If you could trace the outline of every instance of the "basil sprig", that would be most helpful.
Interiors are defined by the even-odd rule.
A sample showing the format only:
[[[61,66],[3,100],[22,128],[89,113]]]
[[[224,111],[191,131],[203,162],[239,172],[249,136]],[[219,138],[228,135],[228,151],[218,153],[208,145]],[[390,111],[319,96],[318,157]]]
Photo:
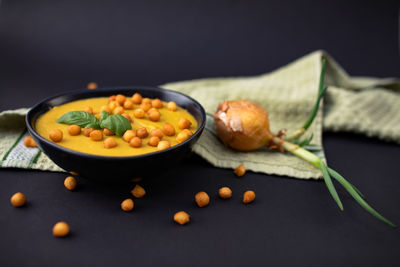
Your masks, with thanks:
[[[132,129],[131,125],[128,119],[123,116],[118,114],[112,115],[105,111],[102,112],[99,120],[93,115],[87,112],[83,111],[70,111],[61,116],[57,121],[59,123],[71,125],[73,124],[85,128],[93,128],[97,129],[104,128],[111,130],[119,136],[122,136],[126,130]]]

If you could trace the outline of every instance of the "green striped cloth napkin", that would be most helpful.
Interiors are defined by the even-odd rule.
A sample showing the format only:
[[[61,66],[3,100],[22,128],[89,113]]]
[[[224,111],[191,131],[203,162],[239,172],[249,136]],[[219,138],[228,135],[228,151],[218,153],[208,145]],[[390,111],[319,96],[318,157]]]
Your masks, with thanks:
[[[287,129],[288,134],[302,126],[310,113],[317,95],[322,56],[327,59],[325,82],[329,88],[317,116],[305,136],[314,135],[312,144],[322,146],[322,131],[344,131],[360,133],[365,135],[400,144],[400,80],[392,78],[381,79],[362,77],[350,77],[325,51],[316,51],[270,73],[252,77],[216,78],[167,83],[161,87],[182,92],[196,99],[201,103],[208,113],[213,114],[218,104],[229,99],[248,99],[259,103],[269,111],[271,130],[276,133],[281,129]],[[233,168],[240,164],[244,164],[247,170],[306,179],[322,177],[320,171],[316,168],[294,156],[264,149],[252,152],[237,152],[223,146],[212,132],[214,127],[212,118],[207,117],[207,128],[192,150],[216,167]],[[11,167],[57,171],[63,171],[37,149],[24,147],[23,138],[26,134],[23,118],[28,109],[0,112],[0,167]],[[324,157],[323,148],[318,156]]]

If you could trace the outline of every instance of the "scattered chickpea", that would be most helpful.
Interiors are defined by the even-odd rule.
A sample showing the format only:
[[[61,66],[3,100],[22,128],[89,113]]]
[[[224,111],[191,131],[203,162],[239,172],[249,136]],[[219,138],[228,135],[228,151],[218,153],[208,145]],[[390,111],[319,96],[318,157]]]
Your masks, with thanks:
[[[132,210],[133,210],[134,206],[134,202],[133,200],[129,198],[130,199],[125,199],[121,204],[121,209],[126,212],[128,212]]]
[[[123,105],[126,99],[127,98],[123,95],[121,94],[117,94],[119,95],[116,95],[116,101],[121,105]]]
[[[104,128],[103,133],[105,136],[112,136],[116,134],[111,130],[107,128]]]
[[[191,124],[191,123],[188,119],[184,118],[181,118],[178,122],[178,127],[181,129],[186,129],[190,128]]]
[[[104,105],[100,107],[100,113],[103,111],[105,111],[111,114],[112,113],[112,109],[107,105]]]
[[[80,134],[81,132],[81,127],[77,125],[71,125],[69,126],[68,127],[68,132],[71,136],[75,136]]]
[[[168,148],[172,146],[171,145],[170,142],[165,140],[166,141],[160,141],[157,146],[158,151],[159,150],[163,150]]]
[[[168,136],[172,136],[175,135],[175,130],[174,126],[167,122],[167,123],[164,124],[163,129],[164,134]]]
[[[88,113],[93,115],[93,111],[92,107],[89,106],[85,108],[84,111],[88,112]]]
[[[133,115],[137,118],[143,118],[145,115],[145,111],[143,109],[139,108],[140,109],[136,109],[133,111]]]
[[[130,146],[136,148],[138,148],[142,146],[142,140],[138,137],[133,137],[129,142]]]
[[[232,192],[230,188],[228,187],[223,187],[218,190],[218,193],[221,199],[228,199],[232,197]]]
[[[63,132],[61,130],[57,129],[54,129],[50,131],[49,135],[50,139],[54,142],[60,142],[63,138]]]
[[[162,139],[164,135],[161,129],[156,128],[156,129],[151,130],[150,135],[151,136],[155,136],[159,137],[160,141]]]
[[[149,140],[148,141],[148,145],[155,147],[158,146],[159,141],[160,143],[160,138],[156,136],[151,136]]]
[[[182,131],[177,135],[176,140],[179,144],[180,143],[188,139],[189,137],[190,139],[190,135],[185,131]]]
[[[117,107],[113,110],[113,114],[123,114],[124,112],[124,111],[123,107],[117,106],[119,107]]]
[[[143,198],[146,194],[146,193],[145,189],[141,186],[137,184],[131,191],[132,195],[136,198]]]
[[[158,109],[163,107],[163,104],[161,100],[157,98],[152,101],[152,105],[153,107]]]
[[[142,127],[136,130],[136,134],[138,137],[142,139],[147,137],[148,136],[148,132],[146,128],[144,127]]]
[[[125,101],[123,105],[124,108],[129,110],[133,108],[133,101],[128,99],[128,100]]]
[[[126,130],[122,137],[123,140],[127,142],[130,142],[132,138],[136,136],[136,135],[135,131],[131,130]]]
[[[176,111],[177,109],[177,104],[175,102],[171,101],[169,103],[168,101],[167,108],[168,110],[172,111]]]
[[[109,104],[111,101],[115,101],[116,99],[116,95],[111,95],[108,99]]]
[[[154,121],[159,121],[161,116],[160,112],[156,111],[152,111],[152,112],[148,114],[148,117],[150,120],[156,122]]]
[[[209,205],[210,199],[209,195],[206,192],[202,191],[200,192],[198,192],[195,196],[195,201],[199,208],[203,207]]]
[[[183,211],[178,211],[180,212],[175,213],[173,218],[175,222],[179,224],[179,225],[183,225],[187,224],[190,220],[190,215]]]
[[[10,200],[12,205],[15,207],[20,207],[24,205],[25,205],[26,201],[26,198],[24,194],[20,192],[15,193],[13,196],[12,196]]]
[[[64,181],[64,185],[67,189],[71,191],[75,189],[77,185],[77,181],[76,178],[72,177],[73,176],[68,176]]]
[[[239,177],[243,176],[246,172],[246,170],[243,164],[240,164],[242,165],[237,166],[234,171],[235,174]]]
[[[115,139],[111,137],[109,137],[105,139],[103,143],[104,147],[104,148],[108,149],[113,148],[117,146],[117,143]]]
[[[116,101],[111,101],[108,105],[108,107],[112,110],[113,110],[118,107],[120,106],[118,102]]]
[[[243,203],[246,204],[253,202],[255,198],[255,194],[254,191],[248,190],[250,191],[246,191],[243,195]]]
[[[99,141],[103,140],[103,135],[101,131],[99,130],[94,130],[90,132],[90,136],[91,140],[95,141]]]
[[[141,94],[137,93],[135,93],[132,97],[132,99],[133,103],[138,104],[140,104],[142,102],[142,98]]]
[[[143,180],[143,178],[141,177],[135,177],[131,179],[131,182],[137,183]]]
[[[120,114],[123,116],[127,119],[128,119],[129,122],[132,122],[133,121],[130,115],[126,113]]]
[[[149,103],[151,106],[152,102],[151,99],[146,97],[147,98],[143,98],[142,101],[142,103]]]
[[[68,224],[65,222],[59,222],[54,225],[52,230],[53,236],[58,237],[63,237],[69,234],[70,229]]]
[[[36,144],[31,136],[26,136],[24,140],[24,145],[27,147],[37,147],[37,145]]]
[[[85,135],[83,136],[90,137],[90,133],[95,129],[93,128],[85,128],[83,134]]]
[[[143,102],[140,104],[140,108],[144,110],[146,112],[152,107],[151,104],[151,103],[141,101]]]
[[[88,83],[87,87],[89,90],[93,90],[98,88],[98,84],[94,82],[89,82],[91,83]]]

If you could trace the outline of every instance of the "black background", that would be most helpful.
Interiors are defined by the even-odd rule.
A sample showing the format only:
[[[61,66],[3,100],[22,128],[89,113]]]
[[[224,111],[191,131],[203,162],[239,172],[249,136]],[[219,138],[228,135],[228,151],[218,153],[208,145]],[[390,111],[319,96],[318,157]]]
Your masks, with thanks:
[[[194,154],[177,168],[142,182],[149,195],[138,201],[132,213],[123,213],[119,207],[121,201],[128,197],[132,185],[112,185],[96,184],[80,179],[79,188],[74,192],[67,191],[62,184],[66,174],[6,169],[0,170],[0,266],[122,265],[195,266],[199,265],[314,266],[399,266],[400,232],[385,225],[361,209],[343,190],[338,189],[346,210],[340,212],[322,182],[300,180],[248,172],[242,179],[235,178],[231,170],[215,168]],[[0,5],[0,110],[31,106],[45,97],[62,91],[81,88],[92,80],[103,86],[157,85],[172,81],[207,77],[255,75],[271,71],[301,56],[318,49],[325,49],[352,75],[388,77],[399,76],[399,4],[394,1],[109,1],[2,1]],[[324,143],[329,164],[358,186],[373,206],[395,222],[400,224],[400,182],[398,168],[400,152],[398,145],[347,133],[324,133]],[[52,238],[51,227],[59,220],[66,220],[72,228],[71,235],[64,239]],[[211,196],[211,206],[201,209],[195,207],[193,200],[194,193],[205,189]],[[193,219],[188,226],[180,227],[172,222],[173,213],[183,209],[190,213]],[[9,204],[10,195],[18,191],[24,192],[30,204],[17,210]],[[246,206],[240,203],[241,194],[248,189],[254,189],[258,197],[253,204]],[[223,201],[216,198],[217,188],[227,185],[234,191],[232,200]]]

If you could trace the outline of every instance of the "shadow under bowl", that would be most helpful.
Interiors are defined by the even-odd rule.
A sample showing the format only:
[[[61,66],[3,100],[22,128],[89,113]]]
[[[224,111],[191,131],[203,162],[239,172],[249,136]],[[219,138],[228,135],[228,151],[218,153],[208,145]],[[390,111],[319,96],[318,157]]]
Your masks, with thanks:
[[[60,94],[46,99],[36,105],[27,113],[26,120],[27,129],[41,150],[53,161],[64,170],[77,172],[82,177],[95,180],[108,181],[125,181],[138,176],[150,176],[169,168],[177,166],[179,162],[189,154],[193,146],[200,136],[205,126],[206,116],[204,109],[197,101],[188,96],[178,92],[154,87],[145,87],[140,86],[128,88],[119,88],[88,90],[77,90]],[[35,129],[35,125],[38,118],[53,107],[61,105],[76,100],[97,97],[106,97],[117,94],[132,95],[137,92],[144,97],[153,98],[158,98],[164,101],[174,101],[179,106],[187,110],[195,119],[198,125],[198,129],[190,138],[183,142],[164,150],[133,156],[123,156],[119,157],[88,154],[72,150],[61,146],[46,139],[37,133]]]

